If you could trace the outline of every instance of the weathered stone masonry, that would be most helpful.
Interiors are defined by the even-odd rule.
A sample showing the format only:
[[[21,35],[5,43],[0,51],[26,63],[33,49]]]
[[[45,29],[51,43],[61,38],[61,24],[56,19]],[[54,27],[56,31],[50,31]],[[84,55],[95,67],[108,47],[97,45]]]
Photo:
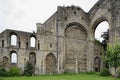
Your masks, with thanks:
[[[109,34],[110,38],[110,42],[113,43],[116,39],[120,40],[120,34],[119,36],[120,30],[120,0],[99,0],[88,13],[84,12],[81,8],[75,6],[61,7],[59,6],[56,12],[44,23],[43,24],[39,23],[36,24],[37,28],[37,32],[35,33],[30,33],[21,31],[11,30],[8,29],[4,31],[0,34],[0,62],[1,62],[0,66],[4,67],[7,69],[11,66],[15,65],[18,66],[23,72],[27,61],[29,61],[34,64],[35,70],[35,74],[46,74],[61,73],[65,72],[74,73],[83,72],[96,71],[100,71],[102,68],[101,51],[101,47],[94,43],[95,38],[94,37],[94,33],[96,28],[98,24],[104,21],[108,21],[110,28],[110,32]],[[16,45],[11,44],[13,34],[15,37],[16,35]],[[31,46],[32,37],[34,41],[35,39],[35,46]],[[14,59],[12,62],[13,55],[13,53],[16,58],[14,63]]]

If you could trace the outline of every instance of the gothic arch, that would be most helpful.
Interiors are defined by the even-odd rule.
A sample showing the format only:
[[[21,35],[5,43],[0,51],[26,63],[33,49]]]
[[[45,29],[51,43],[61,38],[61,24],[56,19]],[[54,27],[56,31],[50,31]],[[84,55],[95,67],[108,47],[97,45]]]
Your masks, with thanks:
[[[55,56],[51,53],[49,53],[46,57],[46,73],[49,74],[56,73],[57,71],[57,60]]]

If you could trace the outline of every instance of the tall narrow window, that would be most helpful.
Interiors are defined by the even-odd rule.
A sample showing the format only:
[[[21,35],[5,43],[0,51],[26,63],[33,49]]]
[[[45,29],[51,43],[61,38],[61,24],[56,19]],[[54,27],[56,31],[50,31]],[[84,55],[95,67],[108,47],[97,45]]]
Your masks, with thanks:
[[[4,40],[2,40],[2,49],[4,46]]]
[[[17,44],[17,36],[15,35],[11,35],[11,45],[16,46]]]
[[[26,50],[28,47],[28,42],[26,42]]]
[[[50,44],[50,48],[52,48],[52,44]]]
[[[35,47],[35,37],[31,37],[30,40],[30,47]]]
[[[19,48],[21,48],[21,42],[19,40]]]
[[[40,47],[39,46],[39,42],[38,45],[38,51]]]
[[[17,54],[14,52],[12,52],[11,55],[11,63],[17,63]]]

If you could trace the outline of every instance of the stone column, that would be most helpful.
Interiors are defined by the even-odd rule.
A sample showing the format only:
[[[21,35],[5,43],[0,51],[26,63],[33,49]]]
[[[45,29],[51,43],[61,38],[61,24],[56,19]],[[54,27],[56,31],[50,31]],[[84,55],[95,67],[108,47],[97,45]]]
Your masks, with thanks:
[[[93,41],[89,41],[88,43],[87,50],[87,70],[88,72],[93,71],[94,59],[94,42]]]

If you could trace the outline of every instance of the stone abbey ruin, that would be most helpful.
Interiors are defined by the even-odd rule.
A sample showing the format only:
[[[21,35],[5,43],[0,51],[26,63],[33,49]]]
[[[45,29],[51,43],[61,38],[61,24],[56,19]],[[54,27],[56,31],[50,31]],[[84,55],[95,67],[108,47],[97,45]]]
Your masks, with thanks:
[[[37,28],[37,32],[36,33],[32,33],[20,31],[12,30],[7,29],[0,34],[0,66],[5,67],[3,68],[9,69],[10,66],[18,66],[22,72],[23,71],[24,71],[25,66],[28,61],[34,65],[35,73],[36,74],[47,74],[62,73],[67,72],[71,73],[86,72],[95,71],[99,71],[102,69],[103,65],[101,56],[102,48],[101,46],[94,43],[95,39],[94,34],[97,25],[104,21],[107,21],[109,25],[109,42],[114,45],[115,39],[120,40],[120,0],[99,0],[88,13],[84,12],[80,7],[72,6],[64,7],[58,6],[57,11],[45,22],[43,24],[39,23],[36,24]]]

